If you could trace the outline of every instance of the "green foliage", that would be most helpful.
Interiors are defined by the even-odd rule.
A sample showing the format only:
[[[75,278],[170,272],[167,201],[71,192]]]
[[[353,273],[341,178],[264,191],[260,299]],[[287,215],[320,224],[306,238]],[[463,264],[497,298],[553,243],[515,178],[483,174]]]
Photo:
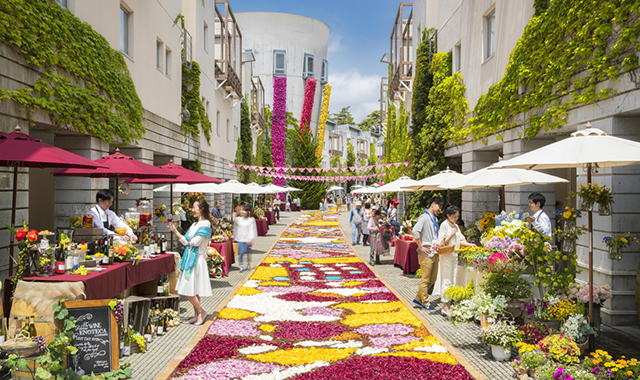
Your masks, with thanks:
[[[353,116],[350,111],[350,106],[349,106],[342,108],[340,112],[338,113],[331,113],[328,119],[334,122],[338,125],[354,125],[355,123]]]
[[[385,152],[388,163],[411,161],[413,143],[408,137],[407,122],[408,124],[408,114],[401,100],[399,106],[399,111],[395,113],[395,106],[394,108],[395,123],[389,123],[389,127],[385,141],[390,149]],[[389,182],[396,180],[408,171],[407,167],[403,165],[397,168],[393,166],[387,169],[387,174],[386,181]]]
[[[340,159],[341,157],[337,155],[334,155],[330,160],[330,167],[334,168],[338,168],[341,167]]]
[[[251,123],[249,113],[249,108],[246,103],[242,103],[241,118],[240,137],[237,142],[236,163],[246,165],[253,165],[252,148],[253,150],[253,142],[251,130]],[[238,178],[239,182],[248,183],[252,180],[253,171],[238,168],[239,174]]]
[[[0,100],[9,99],[24,106],[29,119],[33,122],[32,112],[39,109],[46,111],[53,124],[87,134],[91,134],[107,142],[113,142],[117,137],[126,145],[142,137],[144,133],[142,105],[121,52],[112,49],[106,39],[66,9],[51,1],[3,0],[0,4],[0,39],[25,60],[27,64],[35,68],[38,77],[32,88],[25,87],[12,90],[0,88]]]
[[[380,110],[375,110],[372,112],[364,119],[359,123],[358,122],[358,127],[363,131],[374,131],[379,127],[380,123]]]
[[[198,62],[192,61],[190,70],[188,62],[183,62],[182,67],[182,95],[181,99],[182,108],[186,108],[189,112],[190,116],[188,120],[183,119],[181,126],[184,131],[198,136],[201,128],[208,143],[210,143],[212,127],[204,106],[201,99],[200,92],[200,78],[201,72]]]
[[[465,286],[461,286],[457,285],[451,286],[444,292],[444,295],[450,299],[458,302],[470,299],[475,295],[475,289],[474,282],[472,281]]]
[[[198,159],[197,159],[193,161],[183,161],[183,162],[182,166],[188,169],[196,172],[202,174],[204,174],[202,169],[200,160]]]
[[[294,158],[294,163],[295,167],[304,168],[319,168],[320,159],[315,154],[317,148],[317,144],[311,136],[311,132],[306,128],[302,128],[299,135],[299,139],[295,149]],[[297,181],[293,180],[293,186],[302,189],[300,195],[301,207],[304,209],[317,209],[321,200],[325,196],[326,192],[323,181]],[[303,174],[306,176],[319,176],[319,173],[314,172]]]
[[[469,119],[468,128],[455,128],[452,132],[455,141],[478,140],[521,124],[526,125],[523,137],[535,137],[541,131],[552,133],[566,124],[566,117],[570,109],[578,105],[589,104],[607,98],[616,92],[611,85],[597,86],[601,82],[609,80],[618,81],[621,74],[638,66],[637,50],[640,46],[638,39],[640,24],[637,1],[613,0],[594,1],[590,0],[553,0],[545,12],[541,12],[543,1],[536,1],[536,14],[529,22],[511,55],[504,75],[498,83],[490,87],[487,93],[481,96],[474,110],[475,117]],[[524,95],[519,95],[519,86],[525,90]],[[522,115],[516,122],[514,115]]]
[[[433,83],[433,75],[429,69],[432,57],[436,52],[437,40],[435,40],[435,29],[424,29],[423,32],[422,40],[418,45],[416,53],[415,74],[413,83],[412,100],[411,109],[412,107],[412,126],[410,130],[410,136],[413,141],[419,136],[419,133],[425,124],[426,114],[426,107],[429,103],[429,93]],[[420,142],[416,140],[415,145],[416,150],[422,148]]]
[[[356,160],[354,147],[351,141],[347,140],[347,156],[344,162],[344,166],[347,167],[352,167],[356,165]],[[355,185],[354,184],[354,181],[347,181],[346,191],[350,193],[351,186]],[[351,175],[355,175],[353,171],[349,169],[346,174],[350,176]]]
[[[534,9],[535,11],[534,16],[539,16],[545,12],[547,10],[550,0],[534,0]]]

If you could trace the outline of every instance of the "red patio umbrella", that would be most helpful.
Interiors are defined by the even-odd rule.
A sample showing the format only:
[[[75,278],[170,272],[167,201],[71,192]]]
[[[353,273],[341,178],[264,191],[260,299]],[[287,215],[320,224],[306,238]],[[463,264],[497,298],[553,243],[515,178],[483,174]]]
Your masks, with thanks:
[[[172,179],[162,178],[151,178],[147,179],[135,178],[126,180],[122,182],[129,183],[156,184],[170,184],[170,209],[173,205],[173,184],[176,183],[192,184],[207,183],[220,183],[224,182],[216,178],[212,177],[187,169],[182,166],[174,164],[172,159],[169,164],[157,167],[167,173],[174,174],[178,176]],[[172,250],[173,248],[173,234],[172,232],[170,237]]]
[[[54,146],[50,145],[21,132],[21,128],[17,125],[14,132],[0,134],[0,166],[14,167],[13,182],[12,209],[11,216],[11,226],[15,227],[17,189],[17,176],[19,167],[34,168],[75,168],[94,169],[103,167],[101,164]],[[10,246],[9,276],[12,276],[13,264],[13,238],[12,236]]]
[[[142,178],[146,179],[155,178],[176,178],[178,175],[169,173],[152,165],[146,164],[132,157],[121,154],[117,148],[115,153],[98,159],[93,161],[102,167],[94,170],[84,169],[64,169],[53,172],[53,176],[72,176],[98,178],[116,178],[116,187],[121,177],[126,178]],[[119,191],[115,191],[115,213],[118,214]]]

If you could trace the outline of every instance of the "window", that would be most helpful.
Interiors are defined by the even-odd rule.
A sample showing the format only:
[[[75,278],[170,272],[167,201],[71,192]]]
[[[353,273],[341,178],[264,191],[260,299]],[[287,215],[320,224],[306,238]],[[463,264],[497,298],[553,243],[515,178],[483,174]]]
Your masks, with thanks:
[[[206,100],[205,107],[205,113],[208,118],[209,115],[210,105],[210,101]]]
[[[120,8],[120,50],[124,53],[130,56],[129,41],[130,12],[122,6]]]
[[[65,8],[68,8],[68,0],[56,0],[57,3],[61,6]]]
[[[172,69],[171,60],[171,49],[167,48],[166,47],[165,54],[165,72],[167,76],[167,77],[171,78],[171,67]]]
[[[234,141],[238,142],[238,130],[237,126],[234,125]]]
[[[230,136],[229,125],[229,119],[226,119],[226,140],[229,142],[230,141],[229,136]]]
[[[325,58],[322,63],[321,80],[322,83],[327,83],[328,81],[328,62]]]
[[[455,46],[454,53],[454,57],[453,57],[455,64],[454,68],[454,72],[461,72],[461,43],[459,43]]]
[[[165,58],[164,55],[163,43],[161,40],[157,40],[156,43],[156,66],[158,70],[163,71],[163,62]]]
[[[286,51],[282,50],[274,50],[274,75],[285,75],[286,73]]]
[[[493,10],[486,16],[485,27],[486,25],[485,54],[485,60],[491,57],[495,54],[495,10]]]
[[[204,50],[207,54],[208,52],[208,34],[209,36],[208,26],[206,22],[204,22],[203,35]]]
[[[314,56],[311,54],[306,54],[305,52],[304,56],[303,75],[303,79],[309,78],[313,78],[314,76]]]
[[[216,116],[216,133],[219,137],[220,135],[220,111],[217,111]]]

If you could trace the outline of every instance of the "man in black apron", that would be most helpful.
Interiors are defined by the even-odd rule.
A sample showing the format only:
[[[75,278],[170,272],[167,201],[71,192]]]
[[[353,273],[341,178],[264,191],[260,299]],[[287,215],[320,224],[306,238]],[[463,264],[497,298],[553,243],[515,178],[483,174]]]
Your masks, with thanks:
[[[113,193],[108,189],[101,189],[96,195],[96,205],[92,207],[90,211],[93,216],[93,228],[102,228],[104,236],[120,236],[115,233],[116,228],[126,228],[125,237],[127,237],[129,241],[135,242],[137,239],[130,227],[123,221],[112,211],[108,208],[113,204]]]

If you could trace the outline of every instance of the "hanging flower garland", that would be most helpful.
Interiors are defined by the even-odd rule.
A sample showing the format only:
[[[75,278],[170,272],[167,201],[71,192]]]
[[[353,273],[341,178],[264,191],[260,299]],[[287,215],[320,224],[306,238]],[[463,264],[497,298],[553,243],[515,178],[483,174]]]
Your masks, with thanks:
[[[323,97],[319,122],[318,129],[318,134],[317,141],[318,143],[316,153],[316,157],[320,158],[322,154],[324,138],[326,123],[328,119],[328,115],[329,104],[332,85],[326,84],[324,88]]]
[[[272,154],[274,166],[283,167],[285,164],[285,142],[286,138],[285,134],[286,106],[286,87],[287,81],[286,77],[279,77],[275,76],[273,85],[274,89],[273,102],[272,127]],[[285,178],[275,178],[274,183],[278,186],[286,186]],[[281,200],[283,199],[283,194],[280,194]]]
[[[313,78],[310,78],[306,80],[305,95],[302,112],[299,127],[301,133],[303,128],[306,126],[307,131],[310,131],[311,115],[313,109],[317,80]]]

